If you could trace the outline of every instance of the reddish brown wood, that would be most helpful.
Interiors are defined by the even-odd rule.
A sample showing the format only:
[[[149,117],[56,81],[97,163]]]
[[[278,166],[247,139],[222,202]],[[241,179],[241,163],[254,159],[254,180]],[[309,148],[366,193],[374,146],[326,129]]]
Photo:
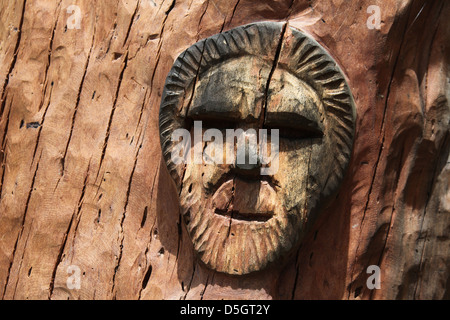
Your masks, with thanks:
[[[373,1],[240,0],[104,1],[77,1],[81,14],[80,30],[67,28],[71,1],[4,1],[0,6],[0,288],[2,299],[339,299],[450,299],[450,274],[449,119],[449,76],[450,4],[445,1],[384,1],[380,4],[381,30],[369,29],[366,23],[371,14],[366,11]],[[159,105],[165,78],[178,54],[199,40],[225,30],[255,21],[285,21],[315,38],[337,60],[347,76],[357,107],[355,143],[349,170],[341,189],[324,218],[318,221],[300,249],[284,264],[259,273],[241,277],[232,277],[209,270],[195,259],[191,242],[180,222],[178,194],[161,159],[158,124]],[[369,290],[366,285],[368,265],[378,265],[381,270],[381,290]],[[81,272],[81,288],[69,290],[67,267],[77,265]]]

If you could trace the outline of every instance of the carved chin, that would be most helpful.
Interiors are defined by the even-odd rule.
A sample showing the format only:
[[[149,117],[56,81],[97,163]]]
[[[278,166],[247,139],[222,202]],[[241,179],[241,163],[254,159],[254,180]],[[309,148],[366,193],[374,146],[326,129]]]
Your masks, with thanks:
[[[296,210],[291,212],[279,211],[283,206],[278,203],[280,198],[274,188],[266,181],[259,181],[248,182],[236,178],[227,181],[221,185],[213,195],[206,197],[201,186],[192,186],[190,195],[182,205],[185,224],[199,258],[209,267],[220,272],[239,275],[245,274],[262,269],[292,249],[298,241],[301,233],[301,220],[299,214]],[[206,199],[206,205],[201,206],[202,201],[195,201],[195,199]],[[181,194],[189,193],[186,191]]]

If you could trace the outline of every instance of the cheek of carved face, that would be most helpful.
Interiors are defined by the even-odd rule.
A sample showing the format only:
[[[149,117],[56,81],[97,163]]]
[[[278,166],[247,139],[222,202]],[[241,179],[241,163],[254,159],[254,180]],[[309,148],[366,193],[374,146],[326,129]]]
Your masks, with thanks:
[[[330,151],[323,108],[314,90],[302,81],[285,70],[276,69],[269,82],[270,64],[253,57],[241,57],[210,69],[207,74],[200,76],[191,106],[186,112],[188,117],[194,120],[203,120],[202,134],[210,127],[218,127],[224,138],[223,148],[225,161],[227,150],[237,150],[235,139],[226,141],[227,129],[278,129],[279,137],[276,141],[269,136],[267,148],[271,149],[271,143],[277,143],[278,159],[275,170],[269,175],[261,175],[261,162],[254,165],[238,163],[236,153],[234,161],[221,164],[187,164],[183,180],[180,198],[184,221],[197,253],[203,262],[217,271],[232,274],[244,274],[262,269],[294,248],[303,236],[311,211],[320,199],[321,190],[325,183],[327,163]],[[202,149],[206,148],[209,142],[203,142]]]

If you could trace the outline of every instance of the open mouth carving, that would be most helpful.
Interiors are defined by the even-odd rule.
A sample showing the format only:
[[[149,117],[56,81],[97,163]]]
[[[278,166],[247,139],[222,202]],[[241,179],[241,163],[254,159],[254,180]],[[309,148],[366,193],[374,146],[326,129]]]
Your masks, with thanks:
[[[228,217],[232,219],[244,221],[266,222],[267,221],[273,216],[273,212],[267,212],[249,213],[247,212],[243,213],[234,210],[228,211],[221,210],[216,208],[214,213],[224,216]]]
[[[212,207],[215,208],[214,213],[237,220],[252,222],[266,222],[274,216],[276,199],[276,192],[268,182],[263,180],[246,180],[236,177],[222,184],[214,194],[212,198]]]

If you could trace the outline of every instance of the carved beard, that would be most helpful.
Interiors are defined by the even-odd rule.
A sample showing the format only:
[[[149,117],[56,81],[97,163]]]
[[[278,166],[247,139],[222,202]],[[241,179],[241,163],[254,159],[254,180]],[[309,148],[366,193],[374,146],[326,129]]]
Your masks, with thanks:
[[[230,274],[240,275],[263,269],[272,262],[277,260],[295,247],[303,233],[302,222],[308,216],[306,208],[293,207],[288,212],[285,208],[286,196],[279,187],[266,180],[242,180],[238,177],[234,177],[228,172],[220,172],[218,182],[208,188],[203,186],[205,180],[202,171],[207,167],[202,165],[188,165],[186,171],[180,196],[181,210],[186,228],[194,246],[196,252],[201,261],[214,270]],[[308,195],[305,193],[302,198]]]

